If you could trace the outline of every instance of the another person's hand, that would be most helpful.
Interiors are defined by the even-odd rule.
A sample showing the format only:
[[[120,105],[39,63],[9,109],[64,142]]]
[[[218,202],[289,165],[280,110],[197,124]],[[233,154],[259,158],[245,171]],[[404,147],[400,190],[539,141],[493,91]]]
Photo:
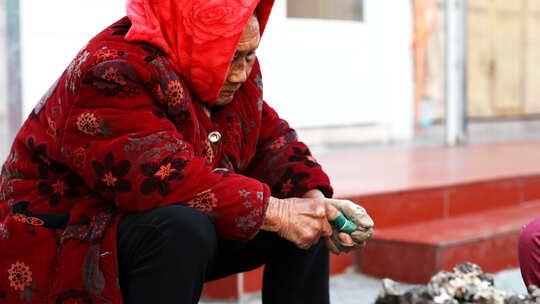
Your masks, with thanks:
[[[350,236],[353,242],[352,246],[343,245],[341,233],[340,233],[334,229],[333,233],[326,242],[327,246],[333,253],[338,254],[342,252],[348,252],[352,249],[359,249],[365,246],[365,242],[373,235],[373,231],[374,223],[370,216],[367,213],[365,209],[351,201],[343,200],[327,199],[327,202],[338,210],[348,219],[357,225],[357,230],[351,233]]]
[[[271,197],[268,206],[265,219],[261,229],[278,233],[282,237],[296,244],[299,248],[306,249],[319,242],[321,237],[329,237],[332,233],[332,229],[327,218],[335,218],[339,215],[338,211],[322,198],[297,198],[279,199]]]

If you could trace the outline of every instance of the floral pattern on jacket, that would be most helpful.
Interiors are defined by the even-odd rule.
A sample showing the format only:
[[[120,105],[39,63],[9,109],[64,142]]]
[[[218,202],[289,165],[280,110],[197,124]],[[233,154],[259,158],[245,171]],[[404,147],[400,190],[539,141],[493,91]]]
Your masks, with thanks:
[[[116,228],[122,215],[129,212],[141,212],[172,204],[184,204],[211,215],[220,239],[251,239],[257,232],[262,222],[270,196],[300,196],[309,189],[320,188],[329,196],[333,193],[327,176],[311,156],[306,146],[298,141],[294,132],[262,99],[262,82],[258,64],[231,104],[225,107],[209,109],[195,97],[165,56],[157,49],[145,44],[127,42],[122,38],[131,23],[125,17],[99,34],[83,49],[60,78],[39,102],[20,129],[0,176],[0,303],[122,303],[118,282],[116,244]],[[207,136],[212,132],[219,132],[222,140],[210,143]]]

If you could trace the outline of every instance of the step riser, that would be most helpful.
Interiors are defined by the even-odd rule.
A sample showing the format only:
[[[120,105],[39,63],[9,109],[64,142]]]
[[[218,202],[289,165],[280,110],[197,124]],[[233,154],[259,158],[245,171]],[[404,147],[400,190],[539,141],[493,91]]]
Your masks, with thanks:
[[[365,274],[380,278],[390,278],[398,281],[417,284],[426,284],[432,276],[441,270],[451,270],[456,265],[466,262],[472,262],[482,267],[485,272],[492,273],[507,269],[518,267],[517,246],[519,231],[495,236],[485,239],[442,247],[387,241],[373,240],[364,248],[359,257],[358,264],[358,270]]]
[[[201,298],[205,300],[237,300],[239,297],[238,279],[239,275],[233,275],[225,278],[204,284],[203,290]]]
[[[424,189],[346,198],[363,206],[374,219],[377,228],[385,228],[453,217],[514,205],[533,200],[540,199],[540,176],[527,176]],[[449,270],[457,264],[470,260],[486,267],[486,271],[491,272],[511,268],[517,266],[515,254],[507,257],[485,259],[481,256],[474,256],[475,252],[482,252],[486,248],[492,248],[499,239],[487,240],[486,244],[478,246],[472,253],[466,245],[444,248],[428,248],[412,244],[400,246],[392,242],[381,241],[374,238],[362,252],[361,257],[356,263],[355,254],[331,256],[331,275],[339,274],[356,264],[361,272],[378,277],[390,277],[399,281],[415,283],[423,283],[443,268]],[[203,298],[216,300],[239,299],[239,293],[259,292],[262,287],[262,268],[244,274],[243,287],[238,289],[238,275],[206,284],[203,294]],[[513,244],[506,242],[503,249],[516,248]],[[409,261],[404,265],[400,265],[394,261]],[[418,260],[423,263],[414,263]]]
[[[355,197],[348,198],[363,206],[374,219],[376,224],[376,228],[384,228],[452,217],[479,212],[492,209],[510,206],[533,200],[540,199],[540,176],[528,176],[511,178],[435,188]]]

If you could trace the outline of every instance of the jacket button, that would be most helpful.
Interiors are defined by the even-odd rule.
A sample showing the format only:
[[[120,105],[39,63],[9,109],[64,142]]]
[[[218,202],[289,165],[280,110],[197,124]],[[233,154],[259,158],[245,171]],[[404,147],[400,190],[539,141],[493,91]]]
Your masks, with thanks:
[[[210,133],[209,132],[208,138],[210,142],[215,144],[216,143],[220,141],[222,136],[218,131],[214,131]]]

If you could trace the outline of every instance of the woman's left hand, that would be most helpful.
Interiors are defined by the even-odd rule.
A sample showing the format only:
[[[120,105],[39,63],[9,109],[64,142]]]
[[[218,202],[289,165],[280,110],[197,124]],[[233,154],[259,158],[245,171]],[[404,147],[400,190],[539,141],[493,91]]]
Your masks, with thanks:
[[[365,246],[365,242],[373,235],[374,222],[373,221],[364,208],[353,202],[348,200],[344,200],[326,199],[327,202],[341,212],[347,219],[356,224],[357,228],[355,231],[350,234],[354,245],[350,248],[347,247],[341,248],[338,243],[335,247],[341,252],[347,252],[353,249],[359,249]],[[338,239],[342,238],[338,236],[335,230],[333,234],[330,238],[336,244]],[[338,254],[334,248],[330,248],[334,253]]]
[[[335,254],[338,254],[342,252],[347,252],[356,247],[352,237],[348,233],[340,232],[333,228],[333,232],[332,236],[325,238],[326,247]],[[316,189],[312,189],[304,194],[303,198],[321,198],[326,200],[325,196],[320,190]],[[339,214],[343,213],[340,210],[329,204],[328,208],[336,209],[334,213]],[[336,218],[332,219],[327,219],[330,221]]]

